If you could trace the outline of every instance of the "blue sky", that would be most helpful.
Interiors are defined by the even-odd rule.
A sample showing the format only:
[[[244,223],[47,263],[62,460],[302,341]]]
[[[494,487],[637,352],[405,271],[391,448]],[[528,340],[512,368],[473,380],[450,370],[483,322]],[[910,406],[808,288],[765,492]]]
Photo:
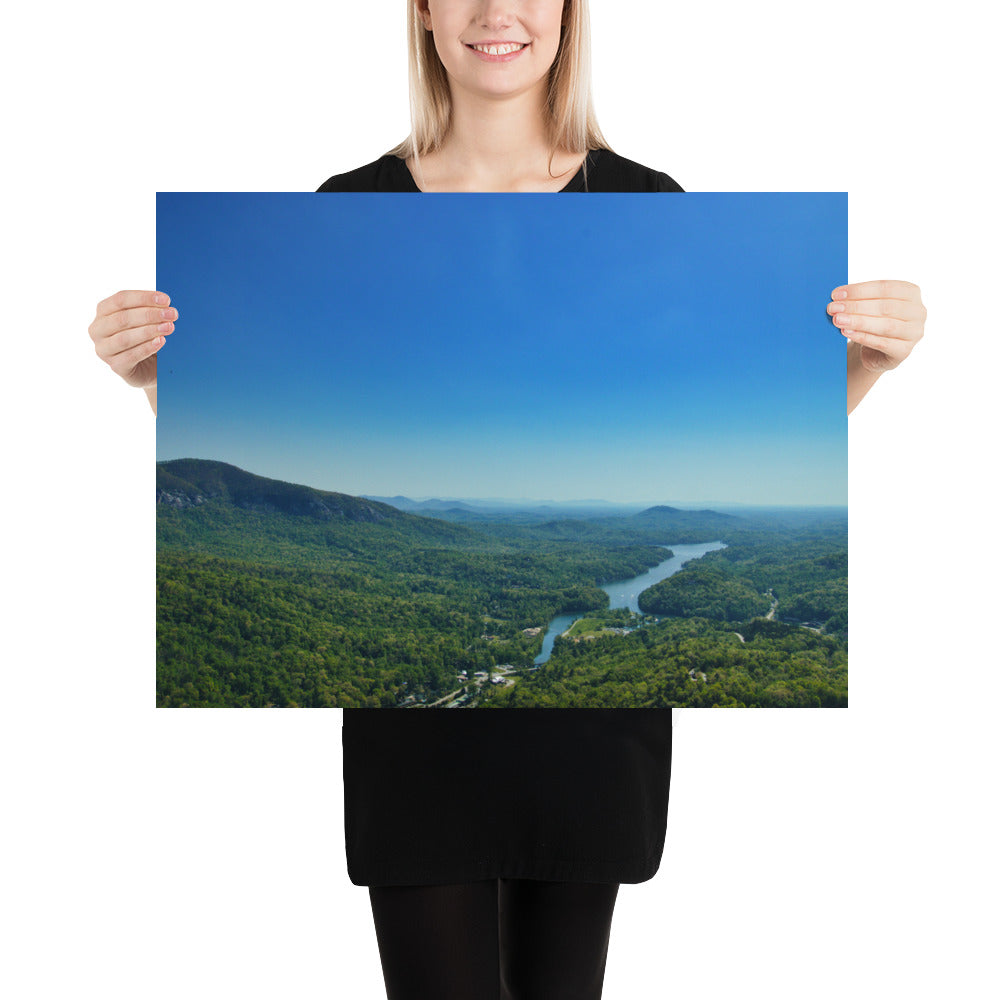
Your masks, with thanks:
[[[497,195],[158,194],[157,201],[157,287],[170,294],[181,315],[159,358],[158,460],[192,456],[226,461],[258,474],[351,494],[604,500],[627,502],[847,503],[844,340],[824,313],[831,289],[847,279],[847,196],[843,194],[686,194],[682,197]]]

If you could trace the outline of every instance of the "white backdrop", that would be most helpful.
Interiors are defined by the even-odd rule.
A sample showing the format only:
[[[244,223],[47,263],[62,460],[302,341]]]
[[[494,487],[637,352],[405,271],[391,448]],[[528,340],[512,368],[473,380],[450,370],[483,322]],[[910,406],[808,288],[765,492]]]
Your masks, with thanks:
[[[291,0],[259,16],[251,5],[204,0],[158,5],[95,0],[8,13],[4,50],[3,333],[13,350],[2,365],[4,420],[3,739],[5,994],[19,998],[77,996],[85,989],[113,998],[378,998],[384,995],[366,890],[350,885],[343,861],[340,712],[154,711],[153,422],[142,394],[128,389],[95,359],[86,331],[97,300],[121,287],[153,287],[155,190],[311,190],[328,176],[374,159],[407,132],[402,3],[317,4]],[[722,998],[753,991],[775,1000],[876,995],[973,998],[992,994],[986,958],[996,888],[993,709],[996,703],[992,507],[996,425],[993,396],[996,182],[987,144],[995,114],[985,62],[993,29],[981,4],[960,0],[930,19],[903,2],[665,4],[648,0],[594,1],[596,96],[601,123],[617,151],[670,173],[689,190],[849,190],[852,280],[899,276],[921,284],[930,315],[926,339],[901,371],[887,375],[851,419],[851,708],[845,712],[678,712],[670,823],[662,868],[652,882],[620,890],[604,996]],[[767,310],[781,288],[760,288],[757,308]]]

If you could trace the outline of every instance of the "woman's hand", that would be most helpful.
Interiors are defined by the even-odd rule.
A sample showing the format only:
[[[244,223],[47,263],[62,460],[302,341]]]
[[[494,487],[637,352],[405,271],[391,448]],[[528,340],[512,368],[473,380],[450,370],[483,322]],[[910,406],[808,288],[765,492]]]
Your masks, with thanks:
[[[847,408],[849,414],[881,374],[898,366],[906,358],[923,335],[926,312],[921,300],[919,287],[907,281],[881,280],[840,286],[832,291],[827,311],[844,336],[849,340],[847,370]]]
[[[121,291],[97,304],[96,315],[88,330],[98,356],[129,385],[149,391],[155,389],[157,367],[156,354],[165,342],[166,336],[173,332],[178,313],[170,304],[169,296],[159,291]]]

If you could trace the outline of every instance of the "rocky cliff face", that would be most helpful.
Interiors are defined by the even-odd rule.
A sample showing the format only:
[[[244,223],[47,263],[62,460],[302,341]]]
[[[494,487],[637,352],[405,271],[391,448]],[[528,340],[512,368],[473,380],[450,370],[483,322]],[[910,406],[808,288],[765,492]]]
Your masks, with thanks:
[[[161,503],[180,508],[184,508],[201,505],[209,498],[200,494],[191,494],[176,490],[167,490],[158,488],[156,492],[156,503]]]

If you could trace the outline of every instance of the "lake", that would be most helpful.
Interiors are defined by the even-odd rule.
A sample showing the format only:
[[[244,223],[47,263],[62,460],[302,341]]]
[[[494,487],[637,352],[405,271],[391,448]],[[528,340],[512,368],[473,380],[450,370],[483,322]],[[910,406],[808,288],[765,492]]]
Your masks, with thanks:
[[[680,570],[683,565],[708,553],[726,547],[720,540],[707,543],[666,545],[674,555],[645,572],[628,580],[613,582],[601,587],[609,596],[611,609],[626,608],[639,613],[638,597],[645,590]],[[540,653],[533,662],[537,665],[545,663],[550,658],[555,639],[569,628],[576,621],[585,616],[581,613],[558,615],[549,624]]]

